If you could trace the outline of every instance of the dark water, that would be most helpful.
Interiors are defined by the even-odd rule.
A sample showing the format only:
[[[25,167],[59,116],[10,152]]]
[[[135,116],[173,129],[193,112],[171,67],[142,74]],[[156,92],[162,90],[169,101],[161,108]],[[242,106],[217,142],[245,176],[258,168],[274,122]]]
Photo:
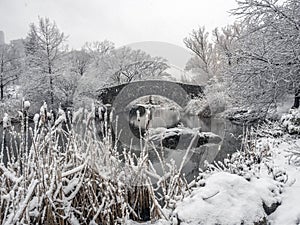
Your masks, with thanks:
[[[241,136],[243,128],[242,126],[236,125],[227,120],[216,118],[209,118],[201,119],[197,116],[189,115],[183,115],[180,119],[182,129],[189,128],[198,128],[203,132],[210,132],[218,136],[223,140],[217,144],[206,144],[202,146],[193,148],[187,153],[187,147],[193,137],[188,138],[185,140],[179,140],[181,143],[186,141],[185,148],[180,149],[178,146],[172,149],[162,148],[159,145],[155,146],[156,152],[150,146],[149,157],[154,167],[159,174],[163,173],[159,158],[157,153],[164,158],[166,162],[174,161],[177,168],[181,168],[179,167],[184,164],[183,171],[185,174],[188,181],[192,180],[198,173],[199,168],[204,169],[206,160],[209,164],[215,161],[222,161],[224,158],[240,149],[241,140]],[[118,122],[118,128],[121,133],[120,138],[122,143],[138,155],[139,155],[141,151],[139,135],[139,130],[136,126],[135,131],[128,127],[129,121],[128,117],[124,112],[124,115],[120,115]],[[155,119],[165,121],[167,118],[160,117]],[[182,165],[184,157],[186,159]],[[156,125],[160,123],[156,121]],[[143,121],[142,117],[140,121]]]
[[[198,174],[199,168],[204,169],[205,161],[211,163],[214,161],[222,161],[229,155],[235,152],[240,149],[241,142],[241,138],[243,127],[239,125],[236,125],[227,120],[222,119],[210,118],[201,119],[197,116],[189,116],[182,118],[182,120],[184,127],[193,128],[201,128],[201,131],[206,132],[211,132],[217,135],[223,139],[219,144],[208,144],[191,150],[186,159],[182,172],[186,175],[186,179],[190,181]],[[187,152],[183,150],[174,149],[176,150],[165,150],[166,162],[173,158],[178,168],[181,164],[183,159]],[[156,159],[153,158],[154,164],[158,163]],[[157,171],[159,171],[159,165],[158,167]]]

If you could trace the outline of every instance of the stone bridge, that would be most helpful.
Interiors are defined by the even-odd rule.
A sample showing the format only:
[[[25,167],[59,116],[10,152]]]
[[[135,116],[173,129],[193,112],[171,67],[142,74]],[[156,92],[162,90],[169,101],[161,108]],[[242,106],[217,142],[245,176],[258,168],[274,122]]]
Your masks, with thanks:
[[[118,105],[121,107],[125,107],[129,103],[140,97],[151,95],[157,95],[165,97],[171,99],[183,107],[189,100],[199,96],[204,96],[204,86],[195,85],[169,81],[157,80],[147,80],[145,81],[138,81],[119,85],[103,88],[98,90],[98,99],[102,101],[103,104],[113,104],[117,101]]]

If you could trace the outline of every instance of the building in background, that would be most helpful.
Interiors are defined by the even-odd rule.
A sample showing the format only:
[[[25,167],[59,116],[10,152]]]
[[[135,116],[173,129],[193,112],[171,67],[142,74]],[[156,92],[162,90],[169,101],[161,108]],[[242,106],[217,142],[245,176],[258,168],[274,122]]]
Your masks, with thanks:
[[[25,56],[25,51],[24,40],[22,39],[18,39],[14,40],[11,40],[10,43],[18,52],[20,55],[21,56]]]
[[[4,32],[0,30],[0,45],[5,44],[5,41]]]

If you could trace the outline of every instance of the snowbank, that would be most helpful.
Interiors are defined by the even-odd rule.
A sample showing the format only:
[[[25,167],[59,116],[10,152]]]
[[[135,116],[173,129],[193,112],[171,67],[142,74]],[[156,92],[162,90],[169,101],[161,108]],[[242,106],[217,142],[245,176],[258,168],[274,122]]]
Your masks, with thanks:
[[[289,225],[296,225],[300,224],[300,168],[298,164],[298,157],[295,161],[295,153],[300,154],[300,140],[291,139],[287,136],[283,137],[283,138],[275,140],[268,140],[273,152],[273,160],[276,167],[285,170],[288,175],[288,179],[287,186],[282,194],[282,204],[278,207],[274,213],[270,215],[269,220],[272,225],[280,225],[284,224]]]
[[[278,187],[274,181],[270,179],[254,179],[249,182],[247,180],[240,176],[223,172],[216,173],[207,178],[205,186],[197,189],[192,192],[191,196],[178,203],[174,212],[182,223],[183,224],[198,224],[209,225],[220,224],[224,225],[243,224],[252,224],[255,222],[263,221],[267,215],[263,206],[265,204],[271,205],[274,201],[274,193],[279,191]]]

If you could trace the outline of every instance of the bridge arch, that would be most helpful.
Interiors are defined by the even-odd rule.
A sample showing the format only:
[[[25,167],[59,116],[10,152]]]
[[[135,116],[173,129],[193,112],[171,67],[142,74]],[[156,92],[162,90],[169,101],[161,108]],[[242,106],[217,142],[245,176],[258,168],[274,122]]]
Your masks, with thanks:
[[[181,103],[178,105],[184,106],[188,99],[186,98],[192,99],[198,96],[204,96],[204,86],[194,85],[190,84],[186,84],[178,82],[158,80],[147,80],[145,81],[137,81],[129,83],[114,86],[100,89],[98,91],[98,99],[102,101],[104,105],[105,104],[110,104],[112,105],[119,94],[122,95],[123,100],[128,103],[140,97],[148,95],[160,95],[168,98],[172,100],[177,100],[174,102]]]
[[[127,146],[140,146],[140,138],[137,137],[132,133],[129,122],[129,117],[130,113],[127,106],[132,102],[140,98],[145,96],[156,95],[164,97],[177,103],[180,107],[184,108],[188,104],[189,100],[197,96],[203,96],[204,92],[203,86],[191,85],[168,81],[154,80],[148,80],[144,81],[138,81],[111,87],[100,90],[99,99],[105,104],[111,104],[113,112],[112,124],[112,128],[118,137],[118,141],[124,144],[125,142]],[[120,131],[122,135],[118,135]]]

